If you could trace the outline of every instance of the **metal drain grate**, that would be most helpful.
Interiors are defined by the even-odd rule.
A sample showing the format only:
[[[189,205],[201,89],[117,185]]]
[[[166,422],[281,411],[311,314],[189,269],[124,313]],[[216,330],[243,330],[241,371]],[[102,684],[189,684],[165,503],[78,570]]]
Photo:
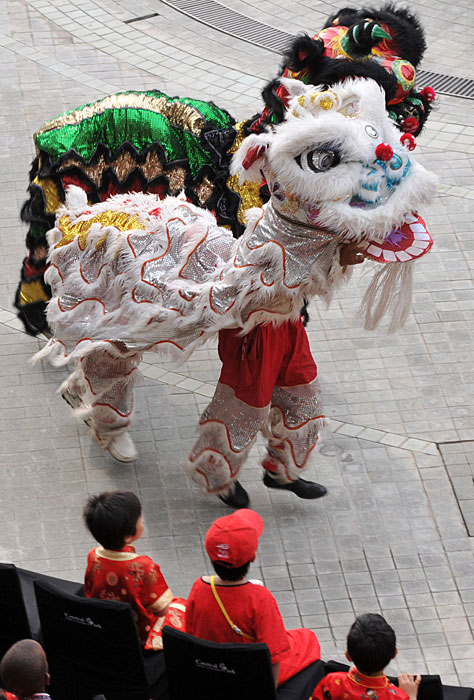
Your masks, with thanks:
[[[295,35],[280,30],[246,16],[229,8],[214,0],[160,0],[165,4],[195,20],[229,35],[280,54],[285,50],[293,39]],[[433,72],[420,70],[417,74],[417,87],[421,88],[428,85],[432,86],[438,93],[468,99],[474,99],[474,80],[450,76]]]
[[[165,4],[202,23],[217,29],[222,32],[258,46],[263,47],[280,54],[289,44],[294,39],[293,35],[252,19],[240,13],[228,8],[214,0],[160,0]]]
[[[436,91],[442,94],[469,99],[474,99],[474,80],[470,79],[450,76],[433,72],[421,70],[417,72],[417,88],[421,88],[428,85],[432,86]]]

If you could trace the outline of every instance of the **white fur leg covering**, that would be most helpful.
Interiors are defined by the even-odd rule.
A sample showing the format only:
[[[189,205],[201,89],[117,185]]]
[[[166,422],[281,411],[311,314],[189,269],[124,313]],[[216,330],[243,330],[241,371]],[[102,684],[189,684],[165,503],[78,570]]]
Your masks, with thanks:
[[[111,441],[121,433],[129,429],[132,420],[133,408],[133,388],[139,373],[137,366],[140,360],[140,355],[119,359],[104,351],[95,351],[76,361],[76,368],[60,388],[60,392],[69,395],[65,398],[73,406],[75,415],[86,422],[91,428],[95,438],[102,449],[107,448]]]
[[[272,409],[271,416],[271,429],[272,433],[268,438],[267,457],[262,460],[262,466],[270,472],[272,477],[279,483],[288,483],[297,480],[311,463],[309,459],[318,442],[320,430],[328,425],[325,419],[312,420],[298,428],[290,430],[284,425],[281,412]]]
[[[392,318],[387,332],[392,334],[401,328],[407,320],[411,307],[413,283],[413,261],[404,263],[385,263],[374,275],[370,284],[365,293],[361,303],[359,313],[365,317],[364,327],[368,330],[374,330],[386,312],[390,308],[392,312]]]
[[[222,423],[210,422],[199,426],[200,436],[189,455],[187,471],[191,478],[209,493],[218,494],[227,492],[237,478],[241,468],[247,457],[253,443],[253,439],[239,452],[233,451],[230,446],[226,428]]]
[[[254,407],[237,398],[232,388],[219,382],[212,401],[201,416],[199,427],[200,435],[189,456],[188,463],[188,473],[195,482],[199,484],[209,493],[225,493],[236,479],[241,468],[246,459],[257,434],[266,420],[268,413],[268,407]]]
[[[80,362],[76,360],[76,367],[74,371],[70,373],[64,382],[60,386],[57,393],[64,397],[67,402],[75,409],[84,407],[84,401],[88,393],[88,386],[86,382],[82,371]]]
[[[275,387],[272,399],[272,405],[269,418],[269,426],[265,431],[268,439],[267,456],[262,463],[265,469],[271,472],[273,478],[280,483],[286,483],[297,480],[309,464],[309,458],[318,441],[320,430],[328,425],[323,412],[319,383],[316,379],[309,384],[292,387]]]

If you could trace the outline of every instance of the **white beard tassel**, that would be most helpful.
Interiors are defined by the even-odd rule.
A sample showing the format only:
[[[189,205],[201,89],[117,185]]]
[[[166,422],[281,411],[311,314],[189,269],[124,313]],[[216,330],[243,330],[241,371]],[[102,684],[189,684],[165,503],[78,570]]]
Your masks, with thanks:
[[[380,270],[375,273],[363,297],[359,311],[365,318],[364,326],[366,330],[374,330],[390,307],[392,314],[391,321],[387,333],[392,334],[399,330],[405,324],[411,309],[413,282],[413,262],[407,262],[403,264],[391,263],[384,264]]]

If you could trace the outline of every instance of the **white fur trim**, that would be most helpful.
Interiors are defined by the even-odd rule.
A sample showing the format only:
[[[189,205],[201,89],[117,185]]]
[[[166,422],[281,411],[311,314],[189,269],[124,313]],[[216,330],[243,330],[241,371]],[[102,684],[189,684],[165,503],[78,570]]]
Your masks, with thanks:
[[[74,185],[70,185],[66,188],[65,199],[65,205],[67,209],[76,214],[80,213],[86,208],[88,203],[87,199],[87,195],[85,191],[80,187]]]
[[[258,182],[261,180],[261,171],[265,157],[265,151],[257,158],[249,168],[243,168],[243,162],[252,148],[257,148],[261,147],[266,150],[273,138],[272,134],[267,132],[260,134],[252,134],[245,138],[241,145],[234,155],[231,162],[230,169],[231,175],[238,175],[241,182],[249,181]]]

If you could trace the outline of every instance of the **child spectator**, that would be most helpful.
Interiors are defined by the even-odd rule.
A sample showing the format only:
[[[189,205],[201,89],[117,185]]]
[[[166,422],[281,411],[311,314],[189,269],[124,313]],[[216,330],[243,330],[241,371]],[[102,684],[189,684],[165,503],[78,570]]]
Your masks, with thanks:
[[[205,538],[205,547],[217,576],[204,576],[195,582],[187,602],[185,621],[186,631],[202,639],[217,642],[266,643],[270,653],[276,685],[280,685],[315,661],[320,658],[320,647],[316,635],[308,629],[286,630],[277,603],[268,589],[247,580],[247,573],[251,562],[255,560],[259,538],[264,528],[263,521],[257,513],[249,509],[241,509],[218,519],[212,524]]]
[[[319,682],[313,694],[313,700],[360,700],[377,698],[379,700],[416,700],[418,687],[422,678],[418,675],[415,679],[411,674],[400,674],[398,678],[399,688],[392,684],[384,673],[384,669],[397,653],[395,632],[381,615],[368,613],[358,617],[352,625],[347,638],[346,658],[356,666],[348,672],[330,673]]]
[[[145,648],[157,650],[162,648],[161,630],[165,623],[183,629],[184,603],[183,599],[175,599],[164,578],[158,565],[148,556],[136,554],[135,549],[132,543],[142,536],[144,529],[144,521],[139,500],[134,493],[117,491],[104,493],[89,498],[83,513],[86,524],[91,533],[101,546],[93,548],[89,554],[84,586],[86,597],[127,602],[132,606],[139,636]]]
[[[42,700],[50,700],[50,696],[45,691],[46,687],[50,681],[46,656],[42,646],[36,641],[29,639],[25,639],[16,643],[4,654],[0,666],[0,677],[5,688],[4,697],[8,700],[15,700],[16,696],[27,699]]]

